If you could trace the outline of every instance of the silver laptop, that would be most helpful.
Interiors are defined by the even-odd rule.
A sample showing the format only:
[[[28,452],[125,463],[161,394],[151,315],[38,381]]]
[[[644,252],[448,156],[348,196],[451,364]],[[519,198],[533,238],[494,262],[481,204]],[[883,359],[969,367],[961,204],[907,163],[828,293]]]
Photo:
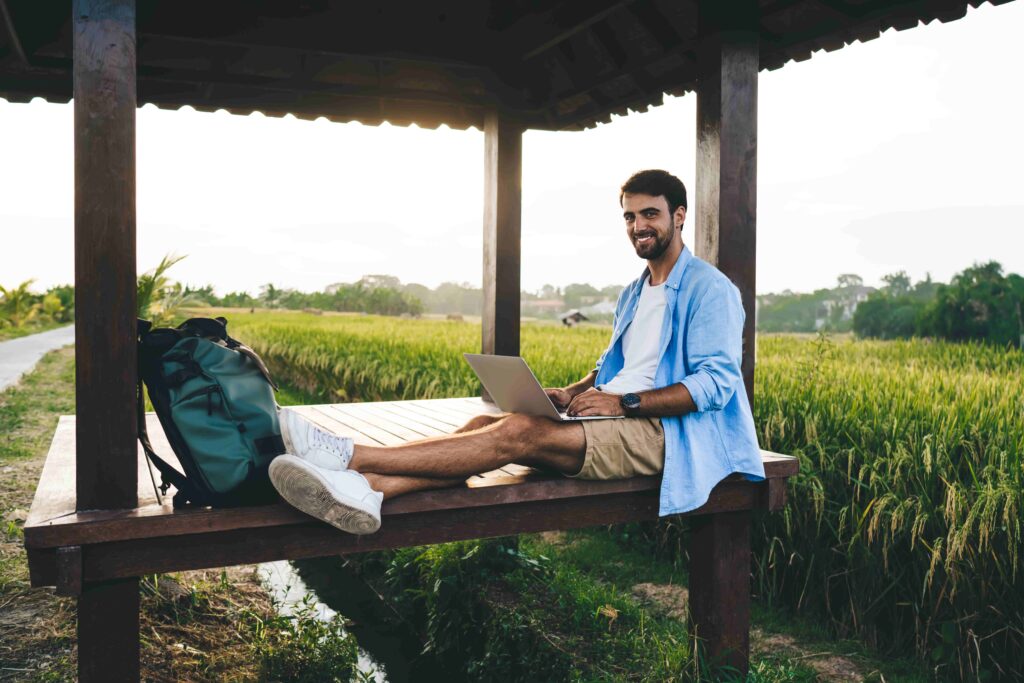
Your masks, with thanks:
[[[505,412],[544,416],[555,420],[570,421],[619,418],[624,416],[569,416],[556,408],[527,364],[521,357],[465,353],[464,356],[477,375],[486,390],[501,410]]]

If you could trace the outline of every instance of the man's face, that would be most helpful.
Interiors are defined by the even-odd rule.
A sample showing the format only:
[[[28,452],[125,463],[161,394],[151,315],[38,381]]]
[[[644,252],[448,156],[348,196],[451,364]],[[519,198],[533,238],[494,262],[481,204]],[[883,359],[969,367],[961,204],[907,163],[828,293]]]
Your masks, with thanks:
[[[685,216],[685,209],[679,206],[674,215],[670,213],[667,201],[664,196],[655,197],[644,194],[625,194],[622,199],[623,211],[627,234],[639,257],[648,260],[656,260],[665,252],[679,233],[676,226],[681,226]]]

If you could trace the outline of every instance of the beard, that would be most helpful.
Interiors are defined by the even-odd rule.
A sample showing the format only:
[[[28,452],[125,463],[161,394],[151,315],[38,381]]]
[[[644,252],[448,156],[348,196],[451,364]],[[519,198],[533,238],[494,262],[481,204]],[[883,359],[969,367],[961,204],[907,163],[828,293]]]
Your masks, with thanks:
[[[671,244],[675,232],[671,232],[664,236],[656,234],[654,239],[648,244],[640,245],[634,241],[634,247],[639,258],[647,260],[655,260],[662,256]]]

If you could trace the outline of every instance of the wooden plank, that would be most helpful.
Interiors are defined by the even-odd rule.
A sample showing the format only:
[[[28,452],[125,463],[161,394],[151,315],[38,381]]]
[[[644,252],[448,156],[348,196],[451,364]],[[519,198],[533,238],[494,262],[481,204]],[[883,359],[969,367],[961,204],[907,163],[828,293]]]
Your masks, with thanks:
[[[442,419],[441,415],[453,421],[459,426],[463,425],[474,415],[464,410],[457,410],[445,405],[438,401],[425,402],[415,401],[410,402],[412,407],[428,411]]]
[[[136,48],[134,0],[75,0],[73,7],[73,62],[75,189],[76,395],[78,466],[76,470],[77,509],[123,508],[137,505],[135,399],[136,363],[136,204],[135,175]]]
[[[394,403],[383,406],[380,410],[385,411],[411,423],[415,423],[423,426],[432,428],[440,433],[451,434],[461,425],[446,422],[433,416],[426,412],[417,411],[404,403]]]
[[[376,446],[386,445],[372,436],[364,433],[347,422],[342,420],[342,416],[331,410],[331,405],[326,404],[308,407],[308,411],[302,411],[303,414],[335,434],[352,436],[356,444]]]
[[[482,353],[518,356],[520,343],[521,184],[522,166],[522,124],[514,121],[505,113],[494,110],[485,115],[484,194]]]
[[[417,414],[440,423],[448,425],[453,431],[464,424],[465,420],[460,416],[456,417],[444,412],[440,412],[431,408],[419,405],[415,402],[407,401],[406,402],[396,403],[395,406],[400,406],[401,410]]]
[[[374,426],[386,431],[407,442],[420,440],[428,437],[448,435],[445,432],[406,420],[387,412],[372,404],[349,404],[343,409],[347,414],[354,415]]]
[[[25,523],[26,528],[34,527],[46,521],[75,512],[75,483],[76,479],[74,455],[75,451],[75,416],[61,416],[40,475],[40,480],[35,492],[31,508]]]
[[[381,428],[363,419],[349,410],[346,404],[323,405],[317,409],[339,422],[377,441],[380,445],[389,446],[400,445],[406,442],[405,439],[387,430]]]
[[[258,529],[292,525],[308,518],[287,504],[280,504],[218,509],[187,508],[176,510],[163,506],[115,511],[89,511],[70,514],[37,527],[25,527],[25,544],[28,549],[35,550],[75,544],[86,545],[118,540],[169,537],[197,533],[218,533],[245,528]],[[419,492],[385,501],[382,510],[383,526],[405,517],[437,512],[504,507],[513,515],[519,508],[537,504],[565,502],[586,497],[603,497],[611,506],[616,496],[644,492],[656,496],[660,487],[659,477],[645,477],[610,482],[574,480],[539,473],[523,478],[504,475],[480,479],[470,486]],[[707,514],[719,510],[748,509],[759,507],[767,498],[766,483],[754,484],[737,479],[730,479],[718,484],[708,501],[696,514]]]
[[[698,52],[699,79],[697,91],[697,142],[695,254],[722,270],[739,289],[746,314],[743,336],[742,370],[749,402],[753,405],[755,350],[757,103],[759,52],[757,25],[757,0],[741,0],[734,3],[700,0],[697,12],[700,35],[704,36]]]
[[[705,661],[715,668],[728,667],[746,677],[749,659],[750,584],[751,557],[750,542],[751,511],[733,511],[692,518],[689,551],[689,588],[691,621],[690,632],[704,645]]]

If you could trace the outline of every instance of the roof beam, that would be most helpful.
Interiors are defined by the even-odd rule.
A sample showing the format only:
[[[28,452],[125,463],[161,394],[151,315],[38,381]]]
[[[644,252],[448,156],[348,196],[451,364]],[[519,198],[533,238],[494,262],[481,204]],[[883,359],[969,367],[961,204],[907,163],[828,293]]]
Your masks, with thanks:
[[[527,62],[607,17],[619,9],[631,3],[635,0],[601,0],[588,3],[588,12],[567,26],[556,28],[556,34],[522,53],[521,61]],[[519,44],[526,36],[549,33],[545,29],[555,24],[559,10],[567,5],[562,4],[538,18],[518,22],[509,33],[508,44]]]
[[[24,65],[29,66],[30,63],[24,50],[18,35],[5,0],[0,0],[0,14],[7,29],[8,35],[15,53]]]

